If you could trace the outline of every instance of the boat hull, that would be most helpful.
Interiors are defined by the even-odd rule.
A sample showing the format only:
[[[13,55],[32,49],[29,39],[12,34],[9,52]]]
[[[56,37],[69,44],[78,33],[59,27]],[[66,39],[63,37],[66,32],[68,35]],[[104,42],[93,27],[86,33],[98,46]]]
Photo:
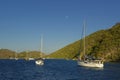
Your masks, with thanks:
[[[38,65],[44,65],[44,61],[42,60],[37,60],[34,62]]]
[[[94,67],[103,68],[104,66],[104,64],[102,63],[88,62],[82,61],[78,61],[78,65],[81,66],[90,67]]]

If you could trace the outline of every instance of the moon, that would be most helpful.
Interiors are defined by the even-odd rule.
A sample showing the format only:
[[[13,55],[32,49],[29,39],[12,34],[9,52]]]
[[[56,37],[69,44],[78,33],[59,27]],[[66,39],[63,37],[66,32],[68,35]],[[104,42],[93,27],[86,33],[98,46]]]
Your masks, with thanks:
[[[65,19],[68,19],[69,17],[70,16],[65,16]]]

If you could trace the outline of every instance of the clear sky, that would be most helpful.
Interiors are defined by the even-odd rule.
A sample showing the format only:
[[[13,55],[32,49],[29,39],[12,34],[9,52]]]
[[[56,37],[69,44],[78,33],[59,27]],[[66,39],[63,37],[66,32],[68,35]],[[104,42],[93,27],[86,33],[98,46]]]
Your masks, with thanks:
[[[106,29],[109,28],[118,22],[120,22],[120,0],[0,0],[0,48],[4,48],[16,51],[33,50],[40,50],[40,41],[41,33],[43,36],[43,52],[50,53],[55,51],[67,45],[80,39],[81,37],[81,30],[83,26],[83,22],[85,18],[86,22],[87,32],[86,34],[89,35],[89,34],[102,29]]]

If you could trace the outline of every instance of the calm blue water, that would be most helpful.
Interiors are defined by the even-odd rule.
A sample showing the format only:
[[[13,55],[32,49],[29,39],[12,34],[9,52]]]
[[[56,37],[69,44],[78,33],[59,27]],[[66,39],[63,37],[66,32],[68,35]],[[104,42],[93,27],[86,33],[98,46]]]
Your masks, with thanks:
[[[45,60],[45,65],[43,66],[38,66],[33,62],[35,61],[16,60],[18,61],[12,60],[0,60],[0,80],[120,80],[120,63],[106,63],[104,69],[90,68],[88,68],[77,66],[77,62],[76,61],[68,60]]]

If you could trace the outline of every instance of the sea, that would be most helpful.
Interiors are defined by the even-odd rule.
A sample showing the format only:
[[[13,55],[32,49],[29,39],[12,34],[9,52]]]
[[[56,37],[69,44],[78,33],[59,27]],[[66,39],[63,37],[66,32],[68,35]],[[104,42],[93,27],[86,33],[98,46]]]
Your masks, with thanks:
[[[45,59],[45,64],[42,66],[37,65],[35,64],[35,60],[25,61],[27,60],[15,60],[1,59],[0,62],[0,80],[120,80],[120,63],[110,62],[106,62],[104,66],[104,68],[94,68],[82,67],[77,65],[77,61],[76,60],[72,60],[56,59]]]

